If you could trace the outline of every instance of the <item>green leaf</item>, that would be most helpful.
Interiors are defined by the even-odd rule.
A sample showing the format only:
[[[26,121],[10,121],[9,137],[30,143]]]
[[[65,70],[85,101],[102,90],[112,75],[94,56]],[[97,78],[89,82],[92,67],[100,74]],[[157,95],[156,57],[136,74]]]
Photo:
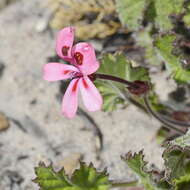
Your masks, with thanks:
[[[96,171],[96,170],[91,163],[90,166],[87,167],[86,164],[82,163],[80,163],[80,168],[74,172],[72,177],[71,179],[72,183],[76,184],[79,187],[84,190],[105,190],[109,189],[110,185],[109,180],[108,182],[108,177],[106,173],[106,171],[102,172],[101,173]]]
[[[190,129],[186,134],[171,141],[167,143],[166,148],[166,149],[163,154],[163,157],[165,161],[166,170],[165,175],[167,180],[175,186],[175,190],[181,190],[181,189],[185,190],[189,190],[190,188],[190,157],[189,153],[190,149]]]
[[[125,90],[125,86],[118,83],[106,80],[96,80],[95,83],[96,87],[98,88],[100,92],[103,97],[103,110],[106,111],[112,111],[117,108],[117,105],[124,104],[125,100],[125,96],[123,91]],[[100,73],[107,74],[120,77],[123,78],[125,78],[126,71],[125,73],[126,67],[126,57],[123,55],[118,53],[118,54],[113,55],[109,54],[104,55],[101,61],[101,63],[100,67],[98,71]]]
[[[116,0],[116,5],[117,11],[119,15],[119,17],[123,25],[127,25],[127,27],[131,30],[138,30],[140,27],[142,22],[145,9],[147,5],[147,0]]]
[[[166,179],[169,183],[174,184],[175,180],[180,178],[182,176],[189,175],[190,173],[190,163],[189,154],[189,150],[188,148],[184,148],[184,149],[179,146],[175,145],[172,145],[168,144],[168,146],[164,152],[163,154],[164,162],[166,168],[165,175]]]
[[[156,16],[157,16],[156,13],[155,0],[148,0],[149,4],[147,7],[145,14],[145,20],[146,22],[150,22],[150,23],[154,24]]]
[[[108,81],[103,81],[97,80],[99,81],[95,81],[95,84],[97,88],[98,88],[100,92],[103,97],[103,110],[106,111],[112,111],[116,109],[118,105],[122,105],[125,104],[125,98],[122,89],[123,87],[121,85],[114,82]]]
[[[172,141],[170,141],[170,145],[176,145],[182,147],[180,148],[190,147],[190,129],[189,129],[186,134],[177,138]]]
[[[147,69],[142,67],[137,66],[133,66],[137,64],[135,62],[128,59],[127,58],[126,56],[120,53],[116,53],[115,55],[109,54],[104,55],[101,62],[102,62],[98,71],[100,73],[106,74],[122,78],[127,80],[130,81],[140,80],[141,81],[149,81],[150,79],[149,74]]]
[[[173,190],[172,186],[166,181],[163,179],[162,179],[155,184],[156,188],[156,190]]]
[[[142,67],[136,66],[137,67],[132,66],[136,63],[132,61],[129,61],[128,59],[128,64],[126,64],[126,75],[125,79],[130,81],[134,81],[138,80],[143,81],[150,81],[150,79],[149,74],[147,69]]]
[[[44,163],[41,163],[35,170],[37,177],[34,181],[36,183],[40,186],[41,190],[108,190],[110,186],[110,184],[108,180],[108,176],[103,172],[101,173],[96,171],[96,170],[92,165],[88,166],[83,163],[80,164],[80,168],[74,172],[72,178],[71,176],[71,180],[65,173],[63,169],[57,172],[53,169],[52,165],[46,167]]]
[[[173,54],[172,55],[173,47],[173,43],[175,39],[175,36],[171,34],[166,34],[168,35],[161,36],[156,39],[155,44],[156,47],[158,51],[162,57],[166,64],[166,66],[172,76],[177,82],[186,83],[190,83],[190,70],[187,70],[182,67],[181,59],[182,58]]]
[[[114,55],[108,54],[104,55],[101,61],[101,63],[100,67],[98,71],[99,73],[106,74],[122,78],[131,81],[140,80],[145,81],[149,80],[149,77],[148,72],[145,68],[132,66],[133,63],[134,65],[134,62],[128,60],[123,54],[119,53],[118,53]],[[124,104],[126,99],[125,94],[127,91],[126,86],[122,84],[116,82],[105,80],[97,80],[96,79],[95,84],[101,93],[104,101],[103,108],[104,111],[112,111],[117,108],[118,105],[122,105]]]
[[[135,153],[133,156],[131,152],[128,152],[128,153],[124,159],[123,157],[123,159],[134,172],[139,178],[140,179],[140,183],[144,186],[146,190],[155,190],[155,186],[152,184],[151,180],[152,177],[150,172],[146,170],[148,169],[146,168],[147,162],[144,161],[144,156],[142,151],[138,152],[140,153]]]
[[[101,73],[107,74],[120,77],[123,78],[125,78],[126,74],[126,62],[127,64],[126,58],[123,54],[119,53],[117,53],[113,55],[111,54],[105,54],[101,60],[101,64],[99,69],[98,72]]]
[[[178,179],[176,179],[174,180],[175,186],[175,190],[189,190],[190,188],[190,174],[188,175],[182,176]]]
[[[141,28],[142,22],[144,19],[149,22],[154,23],[158,29],[162,32],[168,31],[172,29],[173,26],[170,17],[172,15],[176,15],[182,13],[183,10],[184,0],[116,0],[116,5],[118,14],[121,21],[123,25],[127,25],[130,30],[137,30]]]
[[[167,181],[163,179],[163,174],[157,170],[151,170],[148,171],[147,167],[147,163],[148,162],[144,161],[144,156],[142,151],[138,152],[140,153],[135,153],[133,156],[131,152],[130,153],[129,151],[125,158],[124,156],[123,158],[122,158],[139,178],[140,185],[143,185],[146,190],[171,190],[171,186]]]
[[[159,30],[162,31],[162,32],[171,30],[173,26],[172,25],[171,21],[169,17],[173,14],[176,14],[174,15],[181,13],[183,9],[184,0],[155,0],[156,15],[155,22],[156,25]]]
[[[185,24],[185,26],[189,28],[190,26],[190,10],[188,14],[187,14],[183,17],[183,21]]]
[[[63,169],[56,173],[53,169],[52,165],[46,167],[44,163],[40,163],[38,167],[35,168],[35,172],[37,176],[37,178],[33,181],[37,183],[38,183],[41,188],[41,190],[51,189],[54,190],[60,190],[64,189],[71,190],[73,189],[72,186],[68,180],[68,179]]]

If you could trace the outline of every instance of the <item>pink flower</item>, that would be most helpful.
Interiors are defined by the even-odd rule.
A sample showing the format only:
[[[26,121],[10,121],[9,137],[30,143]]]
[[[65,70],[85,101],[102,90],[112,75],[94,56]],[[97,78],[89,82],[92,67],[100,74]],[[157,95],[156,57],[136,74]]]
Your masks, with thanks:
[[[80,88],[80,90],[84,104],[88,111],[96,111],[101,109],[102,103],[102,98],[99,92],[89,77],[92,73],[96,72],[99,67],[99,62],[97,61],[94,48],[88,43],[79,43],[73,46],[74,36],[74,27],[67,27],[59,31],[56,43],[56,51],[59,56],[66,61],[70,62],[71,65],[60,63],[49,63],[45,65],[43,69],[44,73],[44,79],[48,81],[55,81],[67,79],[72,79],[64,95],[62,102],[62,113],[67,117],[72,119],[75,115],[77,110],[78,104],[78,92]]]

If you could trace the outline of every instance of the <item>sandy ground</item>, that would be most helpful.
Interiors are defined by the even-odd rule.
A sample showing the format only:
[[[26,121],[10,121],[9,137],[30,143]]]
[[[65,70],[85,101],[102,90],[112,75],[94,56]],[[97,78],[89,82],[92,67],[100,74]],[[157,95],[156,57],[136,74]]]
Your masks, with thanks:
[[[125,110],[120,109],[110,114],[101,112],[89,113],[97,124],[103,135],[104,141],[102,153],[98,153],[97,148],[97,138],[94,134],[89,122],[87,122],[81,116],[77,116],[72,120],[68,120],[61,115],[61,105],[57,98],[59,91],[59,82],[52,83],[42,80],[42,67],[47,61],[47,57],[54,55],[54,51],[55,40],[49,31],[38,33],[36,27],[41,17],[43,10],[38,4],[39,1],[33,0],[28,0],[15,3],[0,12],[0,64],[5,66],[1,69],[0,84],[0,112],[3,112],[9,120],[11,126],[5,131],[0,133],[0,190],[37,190],[38,186],[30,181],[35,177],[34,168],[41,161],[47,162],[52,161],[56,167],[75,165],[76,160],[80,157],[88,163],[93,162],[96,167],[100,169],[107,167],[110,174],[110,179],[120,179],[124,180],[133,179],[134,176],[125,164],[120,159],[120,155],[125,155],[129,150],[136,151],[144,150],[147,159],[161,168],[163,162],[161,158],[162,148],[155,141],[155,134],[160,125],[157,121],[146,115],[137,108],[131,105]]]

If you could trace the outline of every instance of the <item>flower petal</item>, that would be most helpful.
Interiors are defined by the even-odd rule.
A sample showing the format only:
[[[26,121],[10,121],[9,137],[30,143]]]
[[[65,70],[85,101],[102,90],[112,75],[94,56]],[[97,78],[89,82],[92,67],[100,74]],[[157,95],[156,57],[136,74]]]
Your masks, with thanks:
[[[73,79],[70,83],[64,95],[62,103],[62,112],[65,116],[69,118],[73,118],[75,115],[77,110],[78,104],[78,90],[79,84],[78,86],[79,79]]]
[[[82,97],[84,104],[88,111],[95,111],[100,110],[103,102],[102,97],[97,89],[90,79],[86,76],[84,77],[82,77],[79,82],[80,89]]]
[[[72,27],[67,27],[63,29],[58,33],[57,37],[56,46],[56,51],[59,56],[63,59],[67,61],[71,59],[71,50],[73,45],[74,37],[74,28]]]
[[[93,47],[89,44],[84,42],[80,43],[79,43],[74,46],[73,47],[72,51],[72,55],[74,59],[74,66],[75,64],[84,75],[88,75],[94,73],[99,67],[99,63],[96,59],[95,51]]]
[[[79,72],[79,70],[75,67],[71,65],[68,65],[60,63],[47,63],[49,64],[45,64],[43,68],[43,76],[44,80],[50,81],[54,81],[66,79],[70,78],[73,72]]]

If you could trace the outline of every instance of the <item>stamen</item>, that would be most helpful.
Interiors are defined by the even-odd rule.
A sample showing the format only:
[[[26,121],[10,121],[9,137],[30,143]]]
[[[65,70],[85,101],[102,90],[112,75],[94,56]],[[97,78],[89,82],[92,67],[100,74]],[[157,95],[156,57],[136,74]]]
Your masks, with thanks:
[[[74,57],[78,65],[82,65],[83,63],[83,56],[80,52],[76,52],[74,55]]]
[[[68,46],[63,46],[62,50],[62,54],[65,56],[69,55],[68,54],[68,51],[70,47]]]

